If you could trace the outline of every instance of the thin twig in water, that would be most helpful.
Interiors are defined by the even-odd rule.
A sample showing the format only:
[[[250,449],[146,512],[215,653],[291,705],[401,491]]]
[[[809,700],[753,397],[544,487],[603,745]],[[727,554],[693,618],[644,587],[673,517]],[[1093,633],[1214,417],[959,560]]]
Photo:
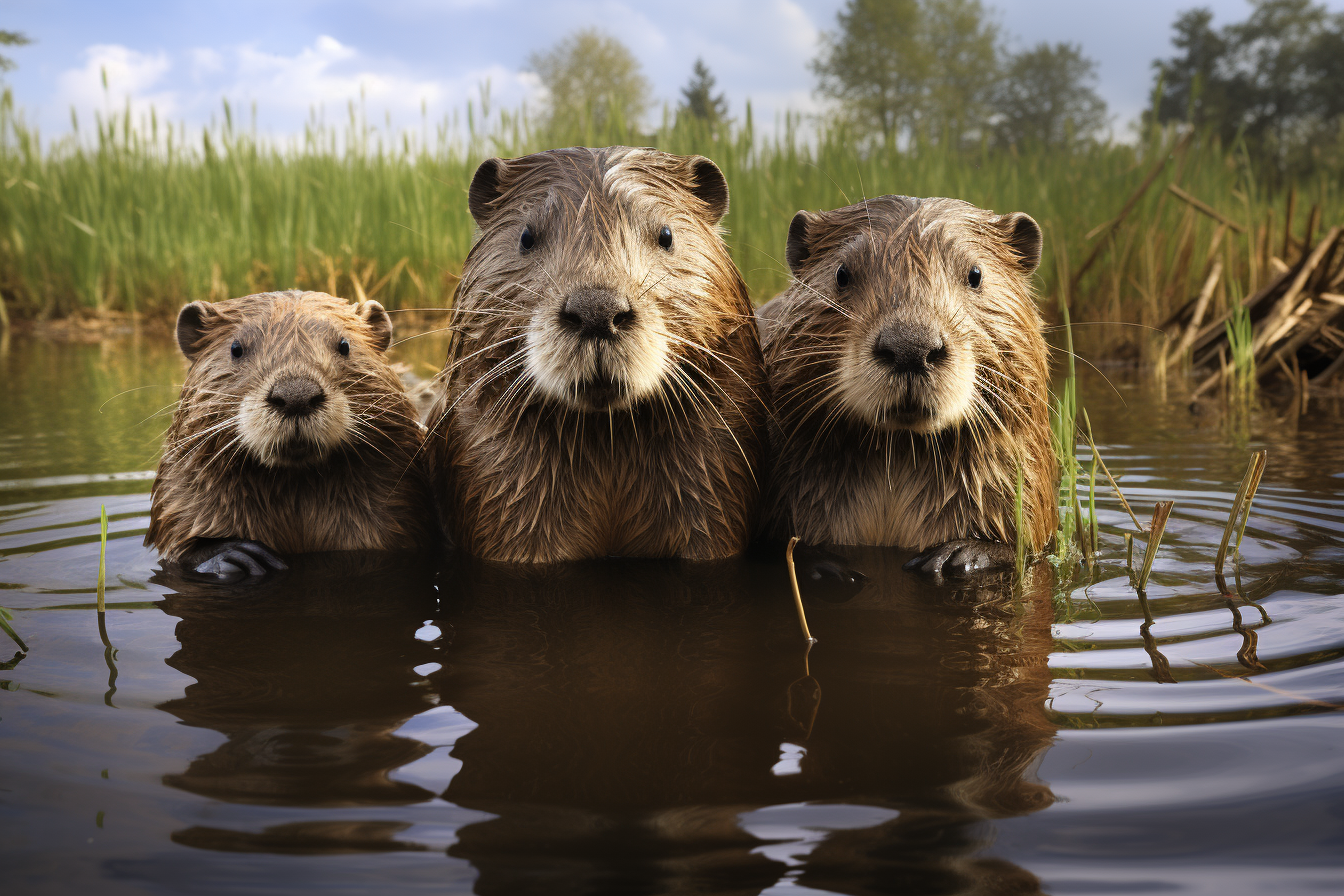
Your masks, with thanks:
[[[1128,514],[1139,532],[1143,532],[1144,528],[1131,508],[1113,476],[1110,473],[1104,461],[1101,457],[1092,439],[1090,423],[1086,409],[1083,408],[1083,417],[1086,429],[1079,429],[1080,433],[1086,438],[1093,455],[1097,460],[1103,473],[1106,477],[1122,506]]]
[[[1145,550],[1142,567],[1139,572],[1136,588],[1141,592],[1145,591],[1148,578],[1170,514],[1175,501],[1160,501],[1155,505],[1147,544]]]
[[[1233,503],[1215,560],[1215,573],[1222,575],[1231,536],[1239,518],[1242,519],[1241,532],[1238,536],[1236,546],[1238,550],[1249,514],[1250,506],[1267,462],[1267,450],[1262,449],[1253,454]]]
[[[792,536],[786,549],[786,564],[795,601],[802,632],[809,645],[816,644],[816,640],[810,633],[805,614],[797,578],[793,556],[794,547],[800,540],[798,536]]]
[[[1303,703],[1314,705],[1336,710],[1344,709],[1344,705],[1324,701],[1257,681],[1248,676],[1231,674],[1204,663],[1191,660],[1193,664],[1209,670],[1226,679],[1235,679],[1278,695],[1288,697]]]
[[[108,523],[106,506],[102,505],[100,521],[101,540],[97,584],[97,610],[99,614],[105,613],[105,589],[106,567],[106,556]]]

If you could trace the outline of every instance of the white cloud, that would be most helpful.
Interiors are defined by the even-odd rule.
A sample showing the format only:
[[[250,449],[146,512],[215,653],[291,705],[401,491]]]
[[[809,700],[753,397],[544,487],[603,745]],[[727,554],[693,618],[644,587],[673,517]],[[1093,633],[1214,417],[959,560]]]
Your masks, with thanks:
[[[60,74],[58,103],[77,109],[82,119],[96,111],[122,111],[128,99],[137,120],[153,108],[160,118],[199,127],[216,116],[225,98],[236,108],[255,107],[261,130],[281,137],[298,133],[311,110],[324,110],[340,122],[349,102],[362,103],[370,122],[390,122],[394,130],[419,125],[422,108],[433,121],[462,109],[469,100],[477,100],[488,82],[493,108],[512,108],[536,100],[541,87],[534,73],[513,71],[497,63],[472,69],[448,78],[425,77],[410,71],[400,61],[372,58],[326,34],[292,54],[270,52],[251,44],[228,47],[197,47],[173,56],[165,52],[142,52],[118,45],[96,45],[85,49],[85,65]],[[105,92],[101,81],[105,70],[108,86]]]
[[[91,118],[95,112],[123,111],[126,100],[130,100],[133,114],[137,117],[148,112],[151,106],[163,117],[175,116],[179,109],[177,92],[160,87],[162,80],[172,67],[167,53],[144,53],[116,44],[97,44],[84,50],[85,64],[80,68],[67,70],[58,77],[57,100],[65,107],[75,109],[82,119]]]

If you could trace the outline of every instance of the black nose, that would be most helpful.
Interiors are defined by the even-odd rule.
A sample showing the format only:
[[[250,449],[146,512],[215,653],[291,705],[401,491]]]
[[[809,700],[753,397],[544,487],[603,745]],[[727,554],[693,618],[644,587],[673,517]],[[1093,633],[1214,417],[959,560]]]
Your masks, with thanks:
[[[947,356],[945,343],[940,333],[932,327],[917,325],[889,325],[880,332],[873,346],[873,354],[877,361],[894,372],[916,374],[925,373],[945,360]]]
[[[301,417],[316,411],[325,401],[325,394],[321,386],[312,379],[305,377],[286,377],[276,382],[270,391],[266,400],[279,413],[287,417]]]
[[[608,339],[613,337],[633,320],[634,314],[628,301],[607,289],[581,289],[571,294],[566,300],[560,314],[561,322],[584,338]]]

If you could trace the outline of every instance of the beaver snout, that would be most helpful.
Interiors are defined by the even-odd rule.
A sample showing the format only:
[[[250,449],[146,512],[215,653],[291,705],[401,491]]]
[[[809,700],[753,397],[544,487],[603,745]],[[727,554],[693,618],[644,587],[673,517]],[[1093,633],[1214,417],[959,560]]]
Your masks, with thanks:
[[[883,328],[875,339],[872,351],[876,361],[893,372],[904,374],[924,374],[946,361],[948,353],[944,339],[935,328],[925,325],[892,324]]]
[[[266,398],[267,403],[283,417],[302,417],[317,411],[326,400],[326,394],[320,385],[311,378],[293,376],[280,379],[272,387]]]
[[[610,290],[602,289],[579,289],[567,298],[560,312],[560,319],[563,325],[585,339],[613,339],[633,321],[634,313],[628,301]]]

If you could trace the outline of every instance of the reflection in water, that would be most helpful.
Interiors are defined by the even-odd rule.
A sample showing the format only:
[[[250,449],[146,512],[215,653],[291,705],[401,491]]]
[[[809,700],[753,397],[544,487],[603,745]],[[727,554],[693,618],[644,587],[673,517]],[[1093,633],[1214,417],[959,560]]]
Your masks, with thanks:
[[[413,635],[435,609],[431,570],[400,557],[382,558],[354,554],[299,557],[290,572],[264,584],[233,588],[196,583],[160,571],[155,580],[174,589],[161,604],[166,613],[181,618],[175,633],[182,647],[167,662],[196,680],[182,697],[159,706],[189,725],[219,730],[228,741],[163,781],[182,790],[231,802],[288,806],[331,807],[406,804],[430,799],[432,794],[415,785],[390,779],[387,773],[428,753],[426,745],[393,733],[404,721],[434,705],[433,695],[413,667],[433,659],[431,648]],[[326,820],[280,825],[260,835],[198,827],[174,834],[175,842],[230,851],[342,852],[409,848],[391,838],[408,825]]]
[[[454,570],[443,619],[455,632],[449,662],[433,678],[444,699],[478,724],[453,749],[463,765],[443,795],[453,803],[499,816],[462,829],[449,854],[470,859],[480,873],[477,893],[525,893],[757,891],[783,878],[835,892],[956,892],[1033,881],[1018,868],[974,857],[986,846],[976,822],[1045,808],[1054,798],[1030,772],[1054,733],[1041,708],[1048,688],[1049,588],[1017,604],[992,591],[947,592],[904,574],[894,553],[870,550],[850,553],[869,578],[857,598],[842,604],[815,602],[807,610],[820,644],[810,654],[810,676],[821,696],[800,714],[797,684],[806,669],[782,564],[691,565],[606,562],[535,571],[475,564]],[[807,802],[884,808],[856,828],[846,823],[790,860],[777,858],[761,836],[761,807]],[[797,811],[793,828],[825,825],[826,806]]]
[[[459,829],[448,854],[471,861],[480,893],[758,892],[784,879],[837,892],[1035,890],[1034,877],[1008,863],[982,858],[985,820],[1034,812],[1054,799],[1031,772],[1055,731],[1043,714],[1050,644],[1049,583],[1018,601],[991,588],[953,592],[904,574],[895,552],[856,549],[847,558],[869,576],[850,600],[809,600],[808,614],[821,641],[808,655],[800,638],[782,562],[691,564],[613,561],[533,569],[461,561],[440,571],[441,602],[429,568],[401,559],[313,557],[263,585],[230,589],[157,574],[181,647],[168,663],[197,681],[162,708],[188,724],[222,732],[226,742],[163,780],[172,787],[232,803],[333,809],[401,805],[432,800],[437,795],[394,774],[434,749],[406,733],[434,728],[407,720],[456,711],[476,724],[459,726],[451,757],[460,764],[441,798],[493,817]],[[219,851],[312,855],[425,849],[404,822],[338,815],[251,830],[196,825],[173,834],[174,843]]]

